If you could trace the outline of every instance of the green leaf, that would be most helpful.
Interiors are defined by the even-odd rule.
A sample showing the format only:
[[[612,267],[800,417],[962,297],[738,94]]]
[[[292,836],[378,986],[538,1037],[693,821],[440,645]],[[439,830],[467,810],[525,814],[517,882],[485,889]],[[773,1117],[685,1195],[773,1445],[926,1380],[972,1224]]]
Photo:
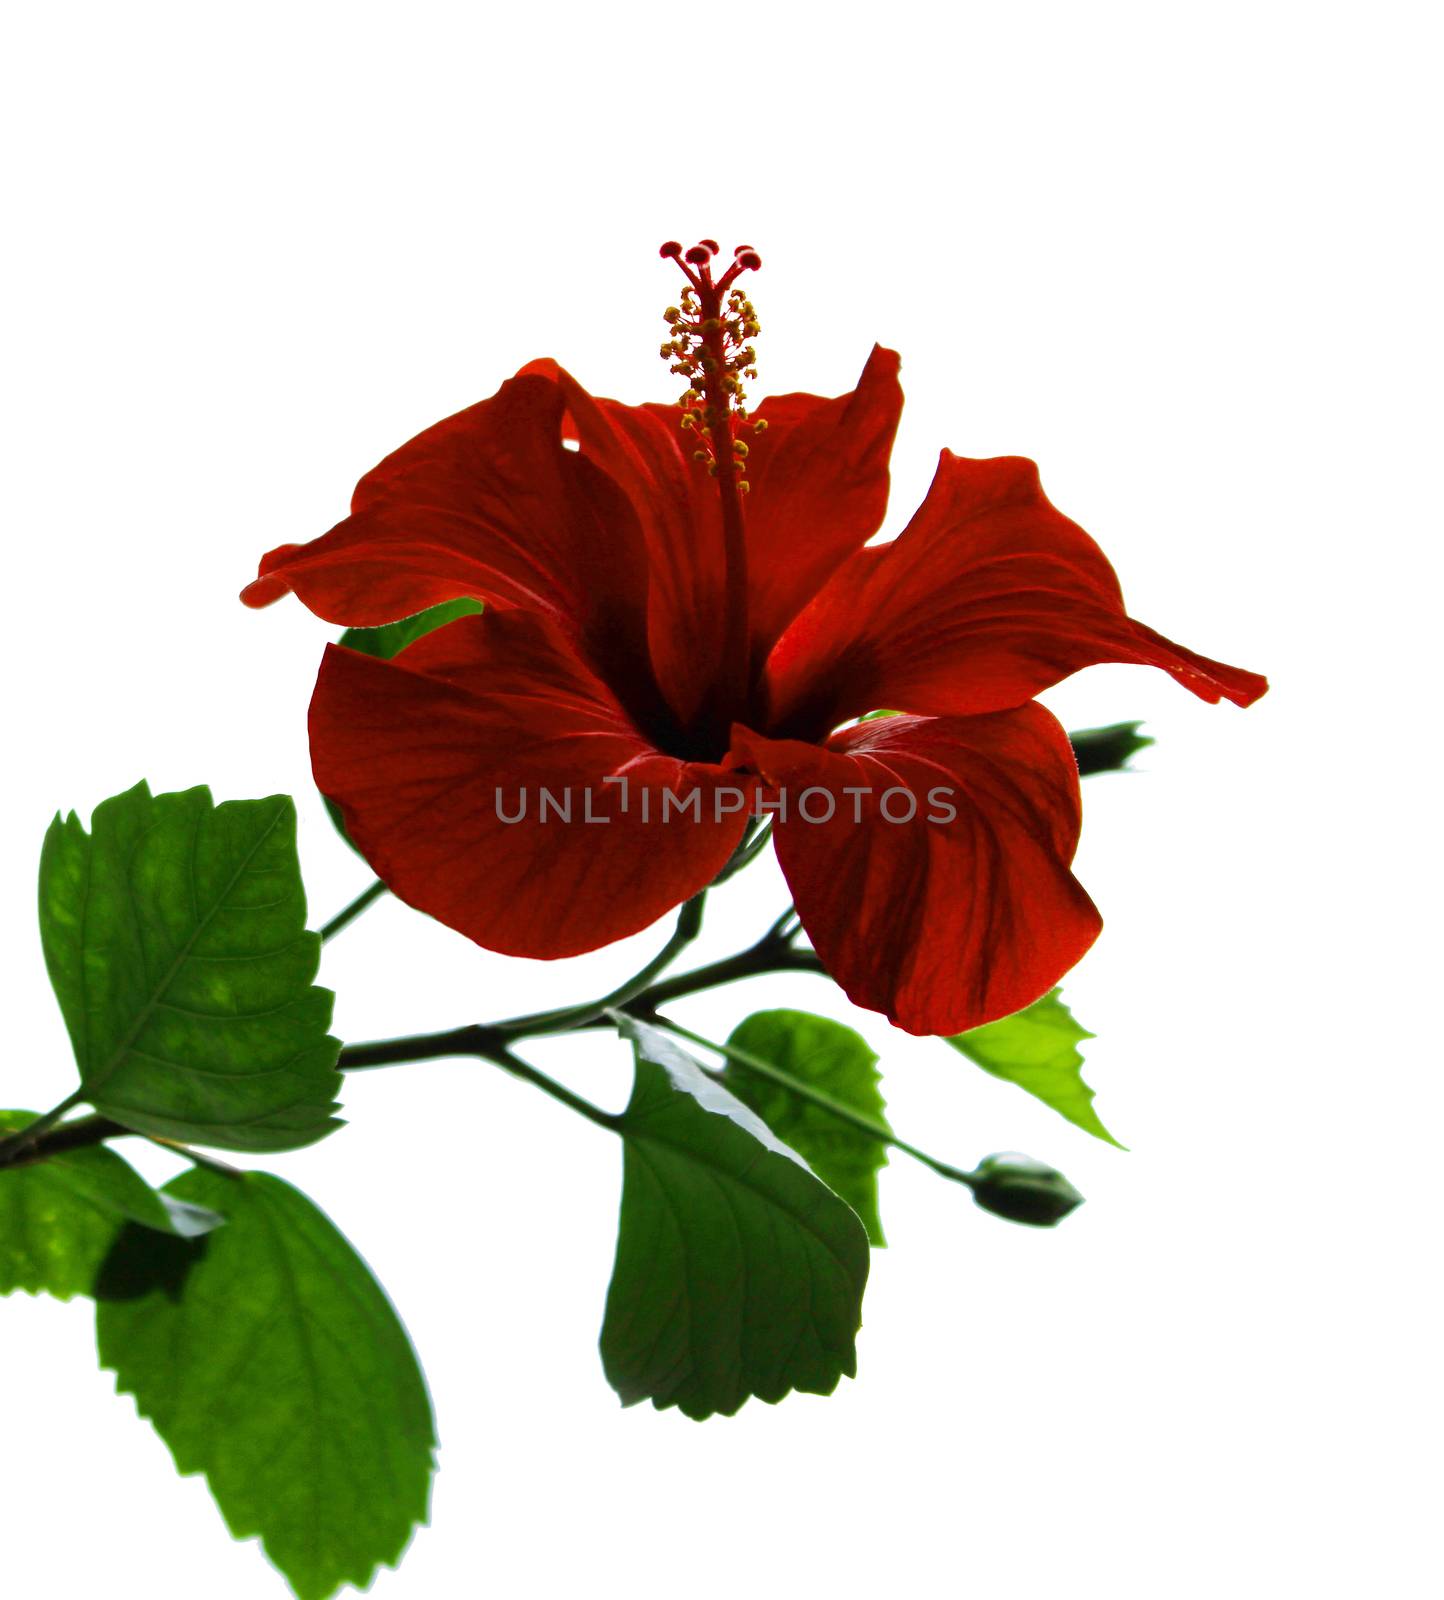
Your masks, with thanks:
[[[1095,1036],[1077,1024],[1057,988],[1018,1013],[947,1039],[954,1048],[993,1075],[1022,1087],[1080,1128],[1117,1147],[1124,1148],[1103,1125],[1092,1106],[1094,1092],[1081,1077],[1083,1058],[1076,1045]]]
[[[1069,735],[1081,777],[1104,772],[1125,770],[1131,756],[1155,742],[1151,737],[1139,734],[1140,722],[1132,721],[1096,728],[1072,731]]]
[[[46,962],[74,1047],[85,1099],[118,1122],[150,1135],[252,1151],[292,1149],[315,1141],[335,1128],[338,1041],[328,1036],[333,996],[312,984],[319,965],[320,939],[305,929],[305,898],[296,855],[294,806],[287,796],[215,805],[205,787],[153,797],[144,783],[97,806],[89,836],[75,814],[52,822],[41,857],[40,918]]]
[[[721,1077],[728,1089],[759,1115],[775,1135],[804,1158],[815,1173],[859,1215],[874,1246],[885,1245],[878,1209],[878,1171],[887,1161],[887,1146],[767,1079],[729,1061]],[[732,1032],[728,1044],[757,1057],[886,1127],[876,1055],[858,1033],[833,1019],[794,1010],[782,1009],[753,1013]]]
[[[39,1161],[0,1169],[0,1295],[19,1290],[32,1294],[45,1293],[61,1299],[91,1292],[97,1271],[121,1228],[128,1220],[162,1232],[193,1236],[219,1224],[221,1217],[201,1208],[180,1205],[173,1212],[126,1161],[113,1151],[96,1145],[64,1152]],[[35,1119],[31,1112],[0,1111],[0,1134],[19,1130]]]
[[[132,1231],[123,1235],[101,1275],[97,1321],[100,1357],[168,1445],[182,1474],[203,1472],[234,1537],[257,1537],[301,1600],[324,1600],[346,1581],[364,1588],[379,1564],[396,1565],[416,1525],[426,1520],[435,1443],[431,1406],[414,1352],[395,1312],[361,1259],[319,1210],[293,1187],[263,1172],[234,1177],[197,1168],[167,1185],[168,1194],[224,1212],[227,1226],[187,1247]]]
[[[478,614],[483,610],[482,602],[469,598],[459,598],[438,605],[395,622],[372,628],[350,628],[341,634],[338,643],[343,646],[380,659],[391,659],[417,640],[429,633],[464,616]]]
[[[618,1024],[636,1048],[635,1077],[630,1104],[617,1122],[624,1141],[624,1177],[617,1252],[600,1343],[606,1376],[626,1405],[650,1398],[658,1410],[674,1405],[693,1419],[736,1412],[750,1395],[774,1404],[792,1390],[828,1395],[843,1374],[855,1375],[855,1344],[869,1264],[867,1237],[856,1215],[741,1103],[657,1028],[624,1018]]]

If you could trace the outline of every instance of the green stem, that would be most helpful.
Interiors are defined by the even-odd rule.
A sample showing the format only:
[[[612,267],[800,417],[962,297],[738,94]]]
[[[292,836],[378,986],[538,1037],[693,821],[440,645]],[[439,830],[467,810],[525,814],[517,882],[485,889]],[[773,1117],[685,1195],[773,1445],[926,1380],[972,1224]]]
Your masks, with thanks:
[[[545,1020],[547,1013],[497,1024],[469,1024],[448,1030],[345,1045],[338,1058],[339,1069],[347,1071],[485,1054],[488,1049],[528,1036],[557,1031]],[[763,974],[788,971],[825,975],[825,968],[813,952],[793,949],[786,942],[766,935],[748,950],[649,985],[632,996],[626,1008],[632,1015],[650,1020],[657,1007],[686,996]],[[571,1024],[570,1031],[612,1026],[603,1014],[597,1014],[588,1022]]]
[[[667,1018],[654,1014],[651,1020],[659,1026],[777,1085],[793,1095],[825,1111],[870,1137],[907,1154],[946,1178],[973,1187],[975,1175],[942,1161],[897,1136],[884,1124],[857,1111],[823,1091],[806,1084],[774,1065],[729,1043],[717,1043]]]
[[[77,1089],[63,1101],[22,1128],[0,1141],[0,1167],[13,1164],[21,1159],[26,1151],[49,1129],[61,1120],[67,1112],[83,1101],[84,1097],[83,1089]]]
[[[477,1053],[510,1073],[538,1088],[551,1097],[592,1122],[613,1132],[620,1131],[620,1118],[604,1111],[530,1064],[517,1057],[504,1047]]]
[[[378,878],[364,891],[319,929],[320,940],[324,944],[337,935],[387,891],[387,885]]]
[[[491,1025],[489,1031],[504,1039],[516,1039],[539,1033],[561,1032],[585,1026],[600,1018],[608,1009],[622,1007],[645,990],[697,936],[701,927],[706,893],[704,889],[682,905],[672,935],[654,958],[618,988],[600,999],[577,1006],[523,1016]]]
[[[62,1123],[42,1132],[14,1157],[0,1161],[0,1165],[20,1167],[36,1163],[65,1152],[95,1145],[129,1134],[133,1131],[100,1114],[93,1114]],[[20,1132],[28,1132],[33,1124]]]
[[[245,1176],[242,1170],[178,1141],[155,1135],[142,1134],[101,1114],[90,1114],[51,1127],[35,1136],[30,1143],[15,1159],[3,1164],[14,1166],[31,1165],[74,1150],[96,1146],[121,1137],[141,1137],[157,1147],[177,1154],[197,1165],[236,1178]],[[21,1132],[30,1134],[37,1124],[33,1123]]]
[[[771,824],[770,820],[755,832],[749,831],[729,861],[713,881],[717,884],[725,882],[748,865],[767,847],[771,840]],[[749,823],[749,830],[755,826],[755,820]]]
[[[454,1029],[347,1045],[340,1051],[337,1063],[339,1069],[347,1071],[414,1063],[455,1057],[482,1056],[491,1048],[498,1047],[504,1042],[494,1031],[481,1024],[469,1024]]]
[[[785,943],[790,944],[802,930],[801,920],[797,916],[795,905],[790,905],[775,921],[765,937]]]
[[[157,1136],[148,1136],[149,1142],[160,1148],[181,1156],[194,1165],[231,1179],[244,1179],[247,1175],[246,1171],[209,1154],[197,1150],[185,1144]]]
[[[641,992],[626,1009],[634,1015],[649,1019],[658,1007],[677,999],[753,977],[780,972],[799,972],[827,976],[825,966],[812,951],[791,949],[785,940],[773,940],[699,968],[664,979]],[[601,1021],[587,1026],[603,1025]]]

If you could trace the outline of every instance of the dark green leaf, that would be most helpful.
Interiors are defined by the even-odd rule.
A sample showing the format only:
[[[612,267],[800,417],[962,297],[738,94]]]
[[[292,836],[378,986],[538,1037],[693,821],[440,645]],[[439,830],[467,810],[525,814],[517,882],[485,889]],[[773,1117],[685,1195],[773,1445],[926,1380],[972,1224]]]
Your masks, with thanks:
[[[231,1177],[197,1168],[166,1186],[168,1194],[224,1212],[228,1224],[191,1248],[188,1263],[163,1241],[147,1260],[131,1234],[101,1276],[109,1295],[96,1308],[101,1360],[165,1440],[181,1473],[203,1472],[235,1538],[258,1536],[301,1600],[323,1600],[345,1582],[365,1587],[379,1564],[396,1565],[415,1525],[426,1520],[435,1438],[426,1386],[404,1328],[366,1266],[328,1220],[297,1190],[267,1173]]]
[[[92,1290],[97,1270],[121,1227],[128,1220],[162,1232],[198,1234],[222,1220],[208,1211],[188,1207],[173,1213],[128,1163],[112,1150],[97,1146],[71,1150],[40,1161],[0,1169],[0,1295],[15,1291],[46,1293],[62,1299]],[[34,1119],[31,1112],[0,1111],[0,1134],[18,1130]]]
[[[333,996],[312,984],[319,964],[320,939],[305,929],[305,898],[296,856],[294,807],[287,796],[215,805],[207,788],[152,796],[144,783],[97,806],[89,836],[75,815],[55,819],[46,837],[41,863],[40,914],[46,962],[74,1047],[86,1100],[124,1126],[163,1137],[253,1151],[289,1149],[311,1143],[335,1128],[338,1041],[327,1036]]]
[[[1056,989],[1016,1014],[950,1038],[947,1042],[991,1074],[1019,1085],[1079,1127],[1101,1139],[1123,1149],[1099,1119],[1093,1108],[1094,1091],[1081,1078],[1083,1060],[1077,1046],[1080,1041],[1096,1037],[1078,1024],[1061,998],[1061,990]]]
[[[760,1116],[775,1135],[804,1158],[815,1173],[858,1214],[874,1246],[885,1244],[878,1211],[878,1171],[887,1161],[887,1146],[824,1110],[730,1061],[721,1076],[728,1089]],[[875,1054],[858,1033],[833,1019],[794,1010],[779,1009],[756,1013],[741,1022],[727,1043],[774,1066],[886,1127]]]
[[[459,618],[480,613],[484,609],[481,602],[470,598],[461,598],[446,602],[395,622],[372,628],[352,628],[344,631],[338,641],[340,645],[380,659],[392,659],[421,637]],[[347,832],[340,808],[328,796],[322,798],[333,825],[351,847],[356,848]]]
[[[624,1141],[624,1177],[618,1245],[601,1340],[604,1371],[626,1405],[650,1398],[659,1409],[674,1405],[694,1419],[736,1412],[750,1395],[774,1404],[792,1390],[830,1394],[841,1375],[855,1374],[855,1343],[869,1263],[867,1237],[856,1215],[767,1129],[766,1125],[658,1029],[625,1018],[621,1027],[637,1048],[632,1099],[619,1122]]]
[[[1152,738],[1139,734],[1140,722],[1135,721],[1070,732],[1069,736],[1078,764],[1081,777],[1109,771],[1124,770],[1132,755],[1155,742]]]

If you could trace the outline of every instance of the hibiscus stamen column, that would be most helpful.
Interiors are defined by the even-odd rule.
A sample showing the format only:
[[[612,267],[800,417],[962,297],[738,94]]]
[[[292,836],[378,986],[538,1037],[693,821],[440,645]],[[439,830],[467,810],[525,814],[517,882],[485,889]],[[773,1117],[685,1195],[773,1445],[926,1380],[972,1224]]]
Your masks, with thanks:
[[[696,435],[695,459],[704,462],[717,483],[720,501],[726,572],[723,660],[717,678],[718,702],[706,708],[715,733],[725,740],[731,719],[743,715],[751,692],[747,556],[742,500],[747,491],[746,464],[749,448],[739,430],[765,428],[765,421],[749,422],[741,379],[756,380],[756,354],[749,341],[760,331],[753,305],[733,283],[744,272],[760,268],[760,258],[750,246],[739,246],[729,267],[714,281],[711,264],[719,249],[715,241],[705,239],[684,252],[679,242],[669,242],[661,247],[662,257],[675,260],[689,282],[679,306],[669,307],[664,316],[673,335],[660,349],[672,372],[686,378],[689,386],[680,398],[681,426]]]

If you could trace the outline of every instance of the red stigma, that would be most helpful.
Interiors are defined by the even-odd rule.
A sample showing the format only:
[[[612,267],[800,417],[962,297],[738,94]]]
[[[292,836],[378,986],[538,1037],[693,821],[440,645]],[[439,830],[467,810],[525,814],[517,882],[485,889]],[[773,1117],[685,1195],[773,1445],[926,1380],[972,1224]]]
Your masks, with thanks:
[[[662,258],[677,260],[691,287],[705,299],[716,298],[717,304],[741,272],[761,269],[761,257],[752,245],[738,245],[733,251],[734,259],[718,279],[712,279],[711,261],[721,250],[715,240],[703,239],[684,251],[679,242],[669,241],[660,248]]]

